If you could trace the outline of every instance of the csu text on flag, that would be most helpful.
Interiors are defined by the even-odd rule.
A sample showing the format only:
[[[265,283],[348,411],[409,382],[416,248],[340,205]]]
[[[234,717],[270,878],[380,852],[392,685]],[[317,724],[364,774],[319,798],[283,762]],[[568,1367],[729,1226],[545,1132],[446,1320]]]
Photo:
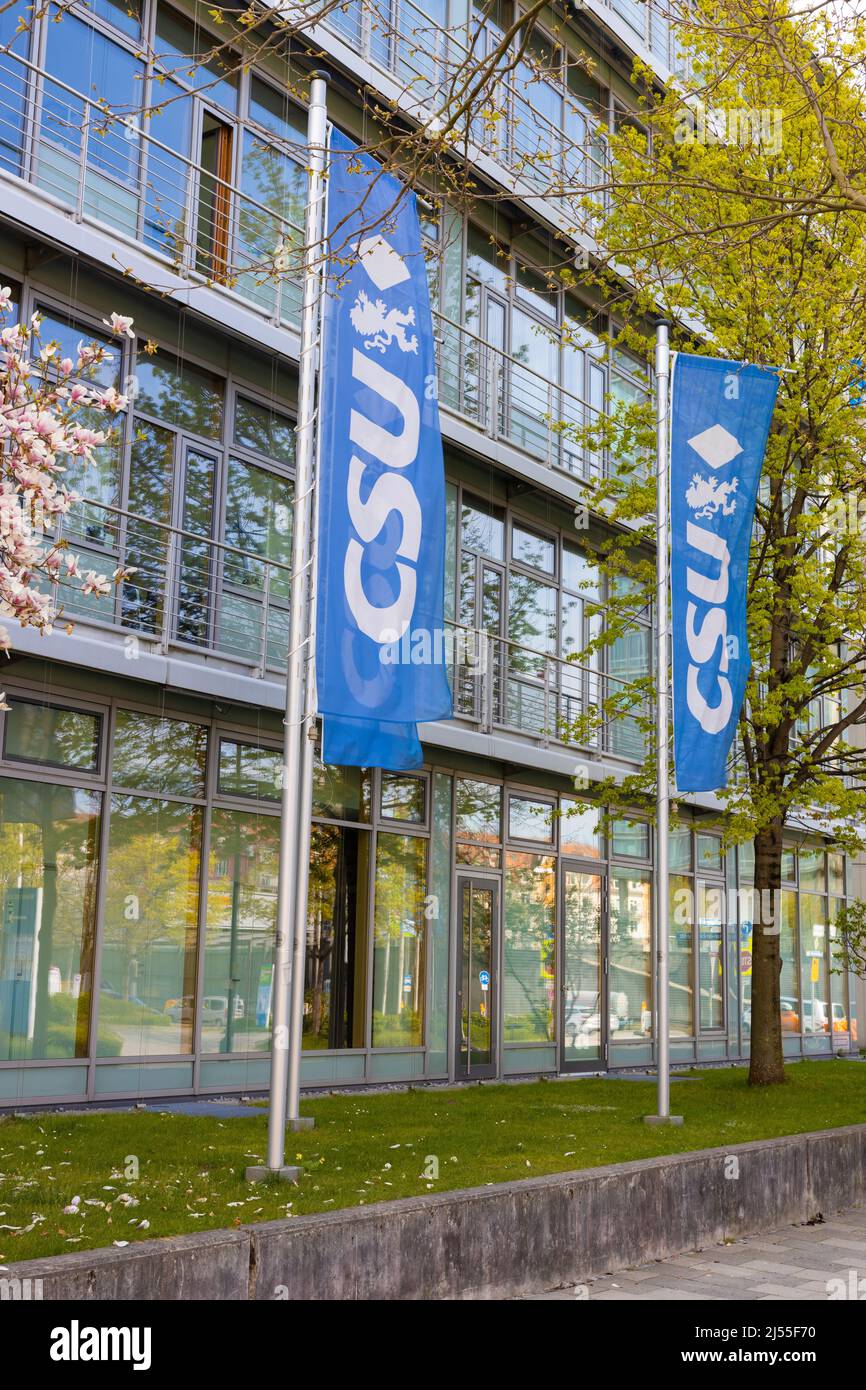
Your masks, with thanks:
[[[433,335],[424,255],[414,194],[337,131],[331,131],[328,206],[329,257],[320,394],[321,427],[317,586],[317,700],[323,719],[323,759],[328,763],[400,769],[421,766],[417,722],[451,716],[452,704],[445,663],[444,618],[445,511],[443,458],[437,401]]]
[[[670,485],[674,752],[677,789],[683,792],[711,791],[726,786],[728,755],[737,725],[750,667],[746,614],[749,551],[757,492],[779,380],[773,369],[679,353],[675,360],[672,387]]]

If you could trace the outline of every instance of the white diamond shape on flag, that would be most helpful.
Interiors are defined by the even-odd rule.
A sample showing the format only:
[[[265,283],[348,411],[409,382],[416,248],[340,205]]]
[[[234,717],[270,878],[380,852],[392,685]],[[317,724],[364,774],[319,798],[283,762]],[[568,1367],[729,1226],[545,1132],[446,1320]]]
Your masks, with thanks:
[[[410,278],[410,273],[402,257],[379,234],[363,238],[357,246],[357,252],[363,266],[369,277],[380,291],[385,291]]]
[[[743,452],[742,447],[734,436],[718,423],[688,440],[689,444],[710,467],[722,468]]]

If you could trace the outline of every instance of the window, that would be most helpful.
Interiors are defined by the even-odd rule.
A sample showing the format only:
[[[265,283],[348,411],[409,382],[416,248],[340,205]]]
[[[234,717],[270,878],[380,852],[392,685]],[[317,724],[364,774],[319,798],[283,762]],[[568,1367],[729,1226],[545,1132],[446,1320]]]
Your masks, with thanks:
[[[616,1042],[648,1039],[652,1033],[652,941],[651,878],[648,872],[614,868],[609,878],[609,1007],[611,1039]]]
[[[6,713],[3,754],[7,760],[37,763],[95,773],[98,769],[102,716],[49,704],[41,704],[11,696],[12,707]]]
[[[285,465],[290,468],[294,466],[295,454],[295,427],[293,421],[286,415],[238,393],[235,401],[233,438],[236,445],[249,449]]]
[[[94,344],[106,351],[106,358],[76,374],[89,383],[105,388],[120,386],[124,346],[103,331],[95,330],[84,322],[60,311],[49,309],[38,303],[35,311],[40,317],[39,341],[33,340],[33,350],[36,355],[39,345],[43,348],[54,341],[59,347],[58,358],[68,358],[76,364],[80,345]]]
[[[613,854],[618,857],[640,858],[645,859],[649,858],[649,826],[644,822],[631,822],[627,820],[618,819],[613,822],[612,841]]]
[[[38,184],[56,196],[74,196],[75,174],[70,172],[83,158],[83,130],[88,129],[84,191],[84,211],[132,235],[136,231],[140,137],[136,114],[142,103],[144,64],[128,50],[72,14],[55,10],[46,27],[45,67],[57,81],[44,81]]]
[[[725,891],[722,886],[698,882],[697,917],[699,964],[700,1026],[703,1031],[723,1031],[725,1026],[724,977],[724,939]]]
[[[560,847],[562,855],[578,858],[599,859],[603,857],[603,839],[598,829],[599,809],[582,805],[563,797],[561,804],[560,835]]]
[[[509,799],[509,838],[521,840],[537,841],[549,844],[553,839],[553,807],[551,803],[526,797],[511,795]]]
[[[233,457],[228,460],[225,523],[225,540],[232,548],[223,552],[223,588],[218,618],[220,644],[225,651],[250,659],[264,659],[264,665],[280,667],[285,663],[288,645],[293,503],[293,485],[289,480],[267,469]]]
[[[808,849],[802,848],[799,857],[800,885],[801,889],[813,892],[826,892],[825,857],[822,849]],[[793,878],[793,873],[783,874],[783,878]]]
[[[669,910],[669,1025],[671,1037],[688,1037],[694,1033],[693,945],[694,919],[694,893],[692,880],[684,875],[672,874],[669,878],[670,891]]]
[[[133,422],[129,475],[130,496],[135,499],[136,516],[127,523],[125,556],[127,566],[132,572],[122,583],[122,616],[124,625],[152,635],[161,631],[163,621],[168,553],[168,527],[171,521],[174,472],[175,436],[170,431],[137,418]]]
[[[352,767],[339,767],[322,763],[318,748],[315,755],[313,774],[313,815],[329,819],[351,821],[369,821],[371,808],[371,775],[368,770]]]
[[[139,354],[136,369],[138,392],[135,405],[140,412],[151,415],[163,425],[173,425],[207,438],[218,439],[222,431],[223,385],[219,378],[203,369],[160,350],[151,355]]]
[[[101,1048],[103,1055],[130,1057],[185,1054],[192,1052],[194,1032],[196,961],[203,808],[142,795],[116,794],[112,796],[105,897],[99,1014],[108,1034]]]
[[[504,959],[503,1028],[505,1041],[546,1042],[554,1039],[556,881],[554,857],[509,851],[505,857],[504,907]]]
[[[456,782],[455,834],[457,839],[456,858],[459,863],[491,867],[500,867],[500,851],[495,847],[501,843],[502,788],[494,784],[467,778],[458,778]]]
[[[1,777],[0,782],[0,1061],[44,1060],[88,1056],[101,797],[96,793],[62,785]],[[101,1019],[95,1050],[103,1053],[113,1040],[106,1021]]]
[[[32,16],[23,3],[5,8],[0,13],[0,81],[3,91],[2,119],[0,123],[0,168],[15,175],[22,174],[28,101],[29,75],[21,60],[28,57],[31,45]],[[7,325],[16,322],[17,316],[10,313],[5,320]]]
[[[700,870],[722,872],[722,859],[721,840],[715,836],[698,833],[697,838],[697,865]]]
[[[562,569],[563,585],[570,590],[580,593],[587,599],[601,601],[601,578],[598,566],[590,559],[588,555],[573,545],[565,542],[562,549]]]
[[[512,559],[522,564],[550,575],[555,573],[556,546],[553,540],[528,530],[516,523],[512,527],[512,542],[511,547]]]
[[[426,817],[426,781],[421,778],[383,772],[381,782],[381,816],[386,819],[410,822],[416,824],[424,824]]]
[[[421,837],[379,832],[376,838],[376,849],[373,981],[373,1047],[419,1047],[424,1041],[424,994],[426,861],[427,841]]]
[[[161,793],[195,797],[203,797],[207,746],[207,730],[206,726],[119,709],[116,721],[113,755],[113,781],[116,786],[148,790]]]
[[[263,1052],[270,1048],[273,958],[278,882],[280,818],[215,808],[211,820],[203,994],[201,1009],[201,1050],[206,1053]]]
[[[469,550],[496,560],[502,560],[504,552],[504,521],[502,515],[495,510],[485,508],[484,503],[464,500],[462,511],[462,543],[464,550]]]
[[[825,898],[809,893],[800,893],[800,934],[802,1001],[802,1032],[807,1035],[824,1035],[829,1045],[831,1029],[831,1012],[828,982],[828,964],[827,959],[829,936],[827,924],[827,903]]]
[[[350,827],[314,825],[312,829],[308,907],[303,1029],[304,1050],[358,1048],[366,1046],[366,1012],[369,871],[370,865],[370,833]]]
[[[277,750],[228,739],[220,739],[218,790],[225,795],[238,796],[277,802],[281,799],[282,772],[282,754]]]
[[[229,53],[207,57],[214,48],[222,48],[224,41],[212,36],[201,26],[202,8],[197,6],[198,11],[195,23],[160,2],[157,6],[156,34],[154,47],[155,57],[163,70],[183,81],[205,90],[210,101],[230,112],[236,112],[238,101],[238,81],[236,73],[227,70],[238,61]]]
[[[673,871],[690,871],[692,867],[691,850],[691,829],[687,826],[681,825],[671,827],[668,840],[669,868]]]
[[[829,853],[827,857],[828,875],[828,886],[831,894],[840,895],[844,894],[845,888],[845,855],[838,853]]]

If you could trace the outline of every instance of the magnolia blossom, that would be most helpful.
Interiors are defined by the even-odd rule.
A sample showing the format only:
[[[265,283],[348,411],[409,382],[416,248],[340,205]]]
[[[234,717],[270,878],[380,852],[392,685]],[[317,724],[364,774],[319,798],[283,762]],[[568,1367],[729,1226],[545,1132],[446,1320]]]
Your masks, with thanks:
[[[58,343],[42,344],[39,335],[40,317],[34,314],[29,323],[0,326],[0,615],[49,634],[71,592],[104,596],[126,575],[121,568],[110,579],[91,569],[82,574],[79,560],[58,537],[57,522],[79,498],[62,479],[70,460],[92,463],[96,452],[111,436],[111,417],[126,406],[126,399],[113,388],[105,389],[88,382],[96,367],[112,359],[101,345],[79,343],[76,358],[61,357]],[[117,336],[134,337],[131,318],[113,313],[107,324]],[[11,305],[11,289],[0,286],[0,317]],[[12,640],[9,631],[0,625],[0,650],[8,650]],[[105,429],[93,428],[94,413],[106,416]],[[0,692],[0,709],[6,705]]]
[[[105,326],[109,327],[116,336],[125,336],[130,338],[134,338],[135,334],[133,330],[133,318],[112,312],[109,319],[104,319],[103,322]]]

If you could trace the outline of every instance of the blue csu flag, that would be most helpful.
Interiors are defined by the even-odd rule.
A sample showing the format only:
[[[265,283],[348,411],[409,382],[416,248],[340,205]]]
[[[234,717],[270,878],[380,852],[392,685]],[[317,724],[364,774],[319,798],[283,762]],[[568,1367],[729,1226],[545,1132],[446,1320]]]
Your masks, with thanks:
[[[778,386],[775,370],[704,357],[677,354],[672,384],[670,488],[674,745],[677,790],[684,792],[710,791],[726,786],[728,754],[736,728],[750,667],[746,622],[748,559],[757,492]]]
[[[417,722],[452,716],[452,704],[445,663],[444,618],[445,511],[443,458],[437,401],[433,337],[424,255],[414,194],[338,132],[332,130],[328,201],[329,267],[320,394],[321,437],[319,491],[317,633],[317,699],[323,719],[323,758],[326,763],[404,769],[422,765]]]

